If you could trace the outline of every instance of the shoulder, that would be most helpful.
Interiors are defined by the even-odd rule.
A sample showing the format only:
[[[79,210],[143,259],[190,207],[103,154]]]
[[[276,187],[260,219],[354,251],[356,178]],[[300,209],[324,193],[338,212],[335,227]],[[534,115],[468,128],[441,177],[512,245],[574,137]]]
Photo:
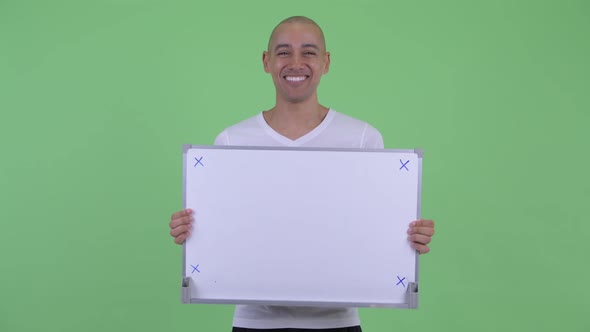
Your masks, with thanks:
[[[257,115],[250,117],[224,129],[220,134],[218,134],[215,140],[215,145],[225,145],[236,144],[236,141],[240,142],[240,138],[245,137],[252,137],[258,135],[260,135],[262,127],[261,128],[260,121],[261,113],[258,113]]]
[[[379,130],[367,122],[339,112],[332,110],[334,114],[332,121],[332,126],[340,131],[342,135],[358,136],[360,140],[360,144],[362,148],[382,148],[384,147],[382,136]]]

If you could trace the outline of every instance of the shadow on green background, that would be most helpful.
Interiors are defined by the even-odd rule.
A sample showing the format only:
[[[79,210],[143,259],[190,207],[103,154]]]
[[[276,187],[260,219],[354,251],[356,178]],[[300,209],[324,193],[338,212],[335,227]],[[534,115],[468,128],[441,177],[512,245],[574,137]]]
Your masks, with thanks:
[[[0,1],[0,202],[2,272],[0,276],[0,331],[230,331],[233,306],[180,304],[181,247],[174,245],[168,233],[169,214],[181,208],[181,144],[208,144],[225,127],[274,105],[273,81],[262,70],[261,55],[274,24],[291,15],[309,15],[323,27],[332,56],[331,72],[323,78],[319,96],[322,104],[369,122],[382,131],[387,148],[424,148],[423,217],[437,220],[437,231],[431,253],[421,259],[421,306],[419,310],[361,309],[364,331],[588,331],[589,296],[586,240],[590,237],[586,205],[590,197],[588,134],[590,102],[590,5],[585,1],[364,1],[286,1],[218,2],[120,0],[116,1]]]

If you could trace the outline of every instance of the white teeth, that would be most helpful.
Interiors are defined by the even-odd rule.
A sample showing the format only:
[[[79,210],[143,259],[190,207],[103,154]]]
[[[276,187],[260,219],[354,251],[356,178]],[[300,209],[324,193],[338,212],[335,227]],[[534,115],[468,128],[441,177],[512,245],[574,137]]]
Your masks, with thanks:
[[[297,82],[305,80],[306,77],[304,76],[286,76],[286,78],[288,81]]]

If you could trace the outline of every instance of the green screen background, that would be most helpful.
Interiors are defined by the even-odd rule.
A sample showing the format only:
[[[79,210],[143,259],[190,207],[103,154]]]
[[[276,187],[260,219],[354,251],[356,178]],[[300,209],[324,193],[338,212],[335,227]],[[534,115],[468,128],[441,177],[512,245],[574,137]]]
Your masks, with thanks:
[[[360,309],[364,331],[590,331],[588,237],[590,115],[590,3],[586,1],[148,1],[130,0],[80,1],[1,1],[0,6],[0,260],[0,331],[229,331],[233,312],[231,305],[184,305],[180,304],[181,246],[174,245],[167,229],[171,213],[181,209],[181,144],[210,144],[221,129],[273,106],[275,92],[270,77],[262,71],[261,56],[271,29],[284,17],[304,14],[318,21],[324,30],[332,57],[331,71],[323,78],[319,93],[321,103],[371,123],[382,132],[387,148],[424,148],[423,217],[436,220],[437,229],[431,253],[421,258],[420,306],[419,310]]]

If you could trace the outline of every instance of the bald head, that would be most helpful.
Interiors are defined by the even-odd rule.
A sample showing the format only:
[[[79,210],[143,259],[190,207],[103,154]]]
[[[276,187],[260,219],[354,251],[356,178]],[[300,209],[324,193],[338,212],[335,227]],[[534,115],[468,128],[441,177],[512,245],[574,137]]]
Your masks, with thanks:
[[[323,32],[319,25],[316,22],[309,18],[304,16],[293,16],[288,18],[287,18],[280,22],[273,30],[269,39],[268,45],[267,49],[270,51],[271,46],[275,33],[279,27],[285,24],[292,24],[296,23],[303,24],[309,24],[315,26],[319,32],[321,39],[323,48],[325,51],[325,40]]]

